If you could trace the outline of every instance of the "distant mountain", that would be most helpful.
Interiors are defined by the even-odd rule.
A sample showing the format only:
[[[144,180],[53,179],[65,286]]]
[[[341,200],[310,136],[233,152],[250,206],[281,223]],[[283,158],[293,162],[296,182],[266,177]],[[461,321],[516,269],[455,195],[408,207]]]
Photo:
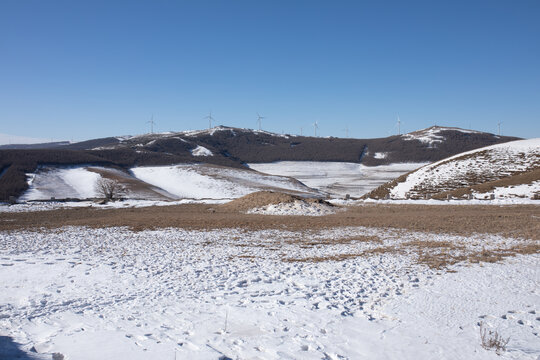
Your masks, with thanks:
[[[540,197],[540,138],[535,139],[514,141],[490,146],[462,153],[422,167],[393,181],[383,185],[370,193],[365,197],[376,198],[403,199],[408,198],[433,198],[444,199],[448,196],[460,198],[474,197],[479,199],[490,198],[492,194],[497,197]]]
[[[262,163],[278,161],[328,161],[360,163],[369,166],[409,162],[433,162],[464,151],[518,139],[514,137],[502,137],[492,134],[456,128],[434,127],[407,134],[375,139],[327,138],[287,135],[254,130],[219,126],[208,130],[190,131],[103,138],[68,144],[59,144],[51,147],[50,144],[34,145],[29,149],[0,149],[0,199],[6,199],[10,196],[18,196],[27,188],[26,173],[33,173],[38,166],[43,165],[63,166],[80,164],[109,167],[126,170],[136,166],[165,165],[187,163],[205,163],[229,167],[244,168],[246,163]]]

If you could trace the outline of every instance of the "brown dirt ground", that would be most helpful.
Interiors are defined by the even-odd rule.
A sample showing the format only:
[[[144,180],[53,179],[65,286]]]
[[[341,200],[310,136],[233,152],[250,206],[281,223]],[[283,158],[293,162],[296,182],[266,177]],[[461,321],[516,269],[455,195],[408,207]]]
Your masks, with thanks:
[[[247,215],[226,206],[195,204],[186,205],[102,210],[89,208],[78,208],[49,211],[21,213],[0,213],[0,230],[14,230],[30,228],[56,228],[66,226],[78,226],[101,227],[124,226],[137,230],[173,227],[192,229],[242,228],[247,231],[261,229],[286,229],[298,231],[351,226],[361,226],[387,228],[400,228],[409,230],[468,235],[475,233],[496,233],[510,237],[519,237],[535,240],[540,240],[540,207],[535,205],[504,206],[402,205],[375,205],[353,206],[344,211],[331,215],[319,217]]]

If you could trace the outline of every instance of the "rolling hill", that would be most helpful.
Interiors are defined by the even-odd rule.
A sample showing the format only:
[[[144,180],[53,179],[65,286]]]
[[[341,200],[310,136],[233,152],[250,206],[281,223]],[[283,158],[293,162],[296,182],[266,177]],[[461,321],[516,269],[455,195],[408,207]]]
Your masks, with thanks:
[[[449,197],[484,199],[488,198],[521,197],[540,197],[540,138],[525,140],[519,140],[490,146],[458,154],[422,167],[381,186],[365,197],[375,198],[406,199],[430,198],[441,199]]]
[[[35,173],[39,166],[95,166],[116,169],[125,173],[136,167],[202,163],[239,169],[247,169],[246,163],[269,163],[279,161],[304,161],[347,162],[373,166],[400,163],[423,163],[437,161],[460,152],[518,139],[513,137],[500,137],[492,134],[456,128],[434,127],[407,134],[374,139],[324,138],[277,134],[261,131],[219,126],[208,130],[175,132],[94,139],[77,143],[53,145],[49,144],[35,144],[22,149],[16,145],[4,146],[0,153],[0,200],[18,197],[28,189],[28,174]]]

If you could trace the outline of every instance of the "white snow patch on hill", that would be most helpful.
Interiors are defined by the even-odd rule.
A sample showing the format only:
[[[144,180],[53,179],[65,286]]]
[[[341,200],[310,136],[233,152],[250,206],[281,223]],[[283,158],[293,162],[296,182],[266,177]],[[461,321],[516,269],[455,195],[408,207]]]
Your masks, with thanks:
[[[313,216],[322,216],[336,213],[335,212],[335,208],[325,204],[308,202],[301,200],[296,200],[293,202],[282,203],[276,204],[272,204],[258,208],[254,208],[247,211],[248,214],[279,215],[290,215]]]
[[[73,167],[69,168],[61,167],[40,167],[36,173],[28,174],[29,180],[28,179],[29,189],[21,196],[20,200],[47,200],[52,197],[59,198],[78,198],[82,199],[96,197],[95,184],[100,177],[97,173],[89,171],[84,167]]]
[[[540,194],[540,181],[535,181],[529,184],[522,184],[513,186],[503,187],[496,187],[494,190],[495,197],[497,198],[504,197],[502,198],[515,197],[520,197],[522,198],[529,197],[533,194]]]
[[[447,139],[439,133],[443,131],[458,131],[464,133],[480,133],[482,132],[472,130],[460,129],[462,128],[448,127],[434,126],[432,127],[402,135],[403,140],[417,140],[424,143],[432,145],[436,143],[440,143]]]
[[[218,199],[228,199],[240,197],[259,190],[275,190],[289,192],[297,192],[315,194],[316,191],[305,186],[293,179],[263,174],[247,170],[219,167],[207,165],[176,165],[172,166],[144,167],[137,167],[130,170],[138,178],[148,183],[163,189],[179,198],[188,198],[203,199],[207,198]]]
[[[213,156],[213,152],[208,149],[202,146],[198,145],[195,149],[191,150],[191,152],[193,156]]]

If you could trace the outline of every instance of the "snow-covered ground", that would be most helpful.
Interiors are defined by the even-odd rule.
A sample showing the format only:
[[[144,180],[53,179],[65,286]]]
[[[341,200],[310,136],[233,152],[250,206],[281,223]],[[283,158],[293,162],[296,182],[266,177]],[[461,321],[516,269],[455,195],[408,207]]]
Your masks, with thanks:
[[[464,133],[482,133],[478,131],[464,129],[453,127],[432,126],[428,128],[424,129],[401,135],[404,140],[417,140],[423,143],[428,144],[433,146],[437,143],[441,143],[447,139],[442,135],[442,132],[447,131],[456,131]]]
[[[36,173],[32,174],[28,174],[29,180],[28,179],[29,189],[21,196],[20,200],[48,200],[52,197],[59,198],[91,198],[96,196],[95,188],[95,184],[100,177],[99,174],[90,171],[84,167],[40,167]]]
[[[260,172],[276,175],[287,176],[295,178],[310,187],[326,192],[333,196],[344,197],[347,193],[354,197],[359,197],[365,194],[381,185],[398,177],[403,174],[411,171],[425,165],[425,163],[403,163],[370,167],[354,163],[331,162],[282,161],[284,162],[266,163],[250,163],[249,167]]]
[[[121,228],[96,229],[82,228],[0,233],[0,333],[26,352],[34,348],[37,358],[50,359],[52,353],[61,353],[68,359],[414,359],[536,359],[540,354],[540,255],[519,256],[498,264],[465,264],[451,266],[452,272],[430,269],[416,262],[417,254],[408,250],[407,244],[425,241],[455,244],[457,253],[487,249],[507,249],[524,241],[491,235],[467,237],[354,227],[302,232],[279,230],[250,231],[223,229],[212,231],[189,231],[178,229],[134,232]],[[511,339],[507,350],[500,357],[480,346],[479,322]],[[0,352],[6,359],[16,351],[6,345]],[[404,251],[391,251],[402,246]]]
[[[263,174],[245,169],[239,169],[200,164],[193,165],[183,164],[179,165],[144,167],[136,167],[131,169],[131,175],[116,169],[84,166],[70,167],[62,167],[48,166],[40,167],[36,173],[28,174],[29,189],[18,199],[22,201],[48,200],[52,198],[61,199],[69,198],[84,199],[92,198],[99,196],[95,190],[95,185],[98,179],[103,176],[114,178],[126,186],[127,192],[123,195],[129,199],[161,200],[196,199],[233,199],[260,190],[270,190],[303,194],[308,195],[320,195],[317,191],[306,186],[294,179],[281,176]],[[200,155],[211,156],[203,150],[199,149]]]
[[[177,165],[169,166],[137,167],[130,170],[138,178],[148,183],[161,188],[180,198],[189,198],[202,199],[206,198],[217,199],[228,199],[240,197],[256,191],[265,190],[274,190],[286,192],[298,192],[310,195],[318,194],[317,192],[292,179],[280,176],[275,176],[257,173],[249,170],[220,167],[200,164],[201,165]]]
[[[290,215],[313,216],[323,216],[336,213],[336,208],[323,203],[318,203],[308,202],[301,200],[297,200],[290,202],[271,204],[258,208],[254,208],[247,211],[248,214],[277,215]]]
[[[405,181],[397,184],[390,190],[390,197],[400,199],[406,198],[407,194],[412,196],[426,192],[440,192],[469,186],[479,183],[496,180],[517,173],[532,170],[540,166],[540,138],[522,140],[499,144],[459,154],[425,166],[410,174]],[[529,198],[538,188],[533,186],[527,194]]]

